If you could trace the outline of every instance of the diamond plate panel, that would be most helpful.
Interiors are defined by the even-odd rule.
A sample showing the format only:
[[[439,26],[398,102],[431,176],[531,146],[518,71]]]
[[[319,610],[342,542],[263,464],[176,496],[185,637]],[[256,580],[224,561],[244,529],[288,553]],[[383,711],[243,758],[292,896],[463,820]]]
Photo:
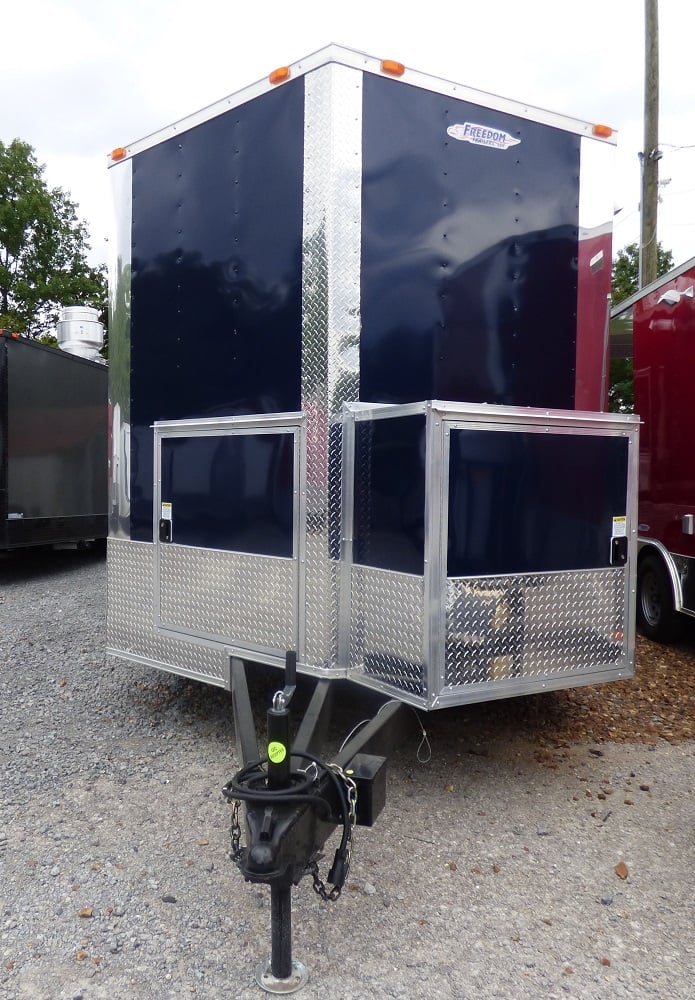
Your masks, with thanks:
[[[164,637],[156,632],[154,626],[154,577],[155,547],[151,544],[109,539],[107,566],[108,576],[107,643],[108,648],[127,657],[138,658],[162,669],[197,678],[222,687],[226,684],[227,659],[223,650]]]
[[[291,560],[217,550],[199,549],[185,546],[163,545],[160,549],[160,612],[162,624],[196,635],[204,635],[228,642],[237,642],[281,650],[296,649],[296,617],[294,591],[294,566]]]
[[[306,557],[306,579],[304,659],[309,666],[321,668],[335,666],[337,657],[337,622],[340,585],[340,570],[338,564],[330,559],[327,529],[307,532],[305,545]]]
[[[302,404],[307,416],[306,518],[304,633],[304,659],[308,665],[321,667],[336,664],[338,641],[339,575],[331,561],[337,559],[341,528],[341,449],[339,416],[343,402],[357,400],[359,389],[361,191],[361,120],[362,74],[345,66],[329,65],[305,77],[305,192],[303,230]]]
[[[109,297],[109,395],[111,410],[109,501],[109,533],[111,537],[128,538],[130,530],[130,422],[131,314],[132,161],[126,161],[110,172],[115,212],[115,239],[112,243],[108,285]]]
[[[450,689],[478,682],[495,682],[517,677],[541,679],[570,672],[588,673],[617,665],[628,656],[627,637],[623,632],[626,617],[625,596],[626,569],[616,568],[594,571],[477,579],[448,579],[447,584],[445,686]]]
[[[350,664],[356,670],[384,683],[423,697],[427,696],[427,680],[423,657],[424,579],[418,577],[358,566],[352,568],[352,612],[350,654]]]

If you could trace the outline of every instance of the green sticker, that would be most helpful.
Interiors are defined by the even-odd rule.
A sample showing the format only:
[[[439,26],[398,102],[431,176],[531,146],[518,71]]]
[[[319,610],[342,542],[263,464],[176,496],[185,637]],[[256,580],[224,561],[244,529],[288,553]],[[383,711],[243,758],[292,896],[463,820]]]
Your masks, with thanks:
[[[268,756],[270,761],[274,764],[279,764],[285,759],[287,752],[285,745],[280,742],[274,741],[268,744]]]

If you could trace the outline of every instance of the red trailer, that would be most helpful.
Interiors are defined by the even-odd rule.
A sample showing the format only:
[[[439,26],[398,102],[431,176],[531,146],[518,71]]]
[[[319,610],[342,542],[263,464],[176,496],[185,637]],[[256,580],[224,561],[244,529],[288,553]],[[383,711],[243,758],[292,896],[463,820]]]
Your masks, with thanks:
[[[627,356],[630,348],[634,363],[634,409],[642,421],[639,442],[638,560],[637,581],[637,623],[647,637],[666,643],[678,637],[687,615],[695,616],[695,467],[692,458],[695,436],[695,409],[693,405],[693,372],[695,368],[695,256],[614,308],[611,315],[611,336],[614,352]]]

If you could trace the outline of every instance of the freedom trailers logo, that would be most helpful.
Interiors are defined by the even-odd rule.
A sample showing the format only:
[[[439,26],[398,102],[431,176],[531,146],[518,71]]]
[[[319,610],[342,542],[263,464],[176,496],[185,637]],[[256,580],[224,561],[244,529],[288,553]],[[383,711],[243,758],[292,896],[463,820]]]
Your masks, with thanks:
[[[447,127],[447,134],[457,140],[498,149],[506,149],[520,143],[520,139],[514,137],[505,131],[497,130],[476,123],[466,122],[462,124],[455,124]]]

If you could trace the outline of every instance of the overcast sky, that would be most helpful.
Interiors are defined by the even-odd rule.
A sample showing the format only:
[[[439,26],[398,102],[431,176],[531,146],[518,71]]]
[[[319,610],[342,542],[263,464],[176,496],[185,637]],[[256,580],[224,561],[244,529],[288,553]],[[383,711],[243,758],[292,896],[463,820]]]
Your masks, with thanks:
[[[0,75],[0,141],[19,138],[33,145],[49,186],[59,186],[69,193],[90,230],[93,263],[108,261],[112,198],[105,158],[112,148],[134,141],[260,79],[277,66],[293,62],[333,42],[379,57],[397,59],[413,69],[560,113],[613,126],[619,132],[616,158],[614,251],[639,238],[640,152],[643,146],[644,0],[525,0],[467,0],[407,3],[384,0],[118,0],[104,4],[91,0],[24,0],[3,5]],[[695,0],[660,0],[660,192],[658,237],[677,265],[695,254]]]

